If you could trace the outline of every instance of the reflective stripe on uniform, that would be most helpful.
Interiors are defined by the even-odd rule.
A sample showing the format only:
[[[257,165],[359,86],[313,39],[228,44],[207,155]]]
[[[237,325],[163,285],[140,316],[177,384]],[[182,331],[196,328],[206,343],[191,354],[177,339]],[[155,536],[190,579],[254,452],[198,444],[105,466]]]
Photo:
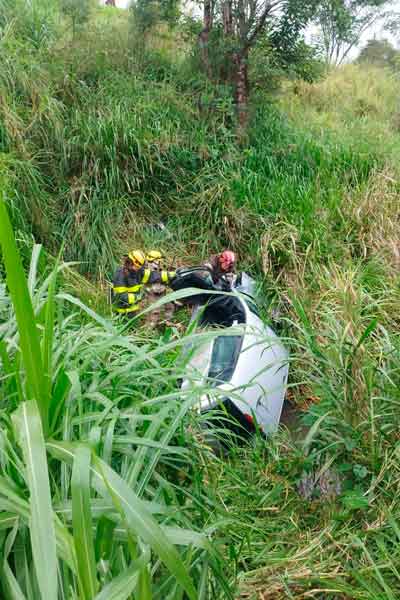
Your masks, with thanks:
[[[168,273],[166,271],[162,271],[161,274],[161,281],[164,283],[168,283],[169,278],[168,277]]]
[[[128,304],[130,305],[135,304],[135,294],[131,293],[128,293]]]
[[[116,308],[116,312],[117,312],[120,314],[134,312],[138,311],[140,309],[139,305],[135,305],[127,308]]]
[[[125,293],[136,292],[140,290],[142,286],[142,284],[138,284],[130,287],[119,286],[113,287],[113,292],[116,293]]]
[[[142,284],[146,284],[149,281],[151,273],[150,269],[145,269],[144,272],[142,279]]]

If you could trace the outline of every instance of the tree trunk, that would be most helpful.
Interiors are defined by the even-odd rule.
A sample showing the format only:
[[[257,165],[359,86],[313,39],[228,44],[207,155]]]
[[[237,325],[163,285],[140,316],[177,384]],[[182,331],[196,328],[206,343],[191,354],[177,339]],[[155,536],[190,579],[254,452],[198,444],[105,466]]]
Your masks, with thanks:
[[[232,0],[225,0],[222,5],[223,28],[225,37],[232,36],[233,32],[233,27],[232,4]]]
[[[244,51],[236,53],[234,58],[235,70],[235,101],[237,110],[238,122],[238,136],[241,140],[246,133],[248,121],[248,107],[249,91],[248,68],[248,50],[244,50]]]
[[[209,56],[209,35],[212,28],[213,22],[213,11],[212,0],[204,0],[203,28],[199,35],[198,41],[200,49],[201,57],[203,68],[208,77],[211,78],[212,75],[211,70],[211,66]]]

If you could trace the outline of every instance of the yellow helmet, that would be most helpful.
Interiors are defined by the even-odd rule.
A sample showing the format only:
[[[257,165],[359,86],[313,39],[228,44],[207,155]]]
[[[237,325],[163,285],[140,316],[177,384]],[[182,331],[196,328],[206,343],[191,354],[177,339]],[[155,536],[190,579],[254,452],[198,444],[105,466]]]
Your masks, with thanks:
[[[161,260],[163,257],[163,253],[157,250],[152,250],[150,251],[149,251],[146,257],[147,261],[152,262]]]
[[[144,254],[141,250],[137,249],[128,253],[128,257],[133,263],[136,268],[139,268],[143,266],[145,262],[146,258]]]

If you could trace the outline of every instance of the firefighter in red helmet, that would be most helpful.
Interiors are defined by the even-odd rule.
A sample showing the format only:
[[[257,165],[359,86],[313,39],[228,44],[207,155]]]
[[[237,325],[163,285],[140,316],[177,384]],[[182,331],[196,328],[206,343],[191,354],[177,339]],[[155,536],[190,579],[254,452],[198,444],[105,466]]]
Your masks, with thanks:
[[[209,262],[205,266],[211,270],[213,280],[214,284],[218,284],[224,281],[228,283],[230,287],[232,287],[235,279],[236,257],[235,253],[232,251],[227,249],[218,254],[211,257]]]

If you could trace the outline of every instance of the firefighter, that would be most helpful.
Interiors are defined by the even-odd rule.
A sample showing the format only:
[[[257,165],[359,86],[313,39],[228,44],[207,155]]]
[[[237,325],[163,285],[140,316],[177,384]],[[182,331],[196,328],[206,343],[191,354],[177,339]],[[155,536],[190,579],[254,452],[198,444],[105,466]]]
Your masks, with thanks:
[[[212,278],[214,284],[219,285],[227,284],[232,289],[236,276],[235,272],[236,262],[236,256],[234,252],[229,250],[224,250],[224,251],[211,257],[209,262],[205,266],[211,270]]]
[[[140,310],[143,293],[143,289],[146,284],[151,285],[157,283],[168,285],[175,276],[175,271],[170,271],[160,270],[156,271],[146,267],[146,255],[140,250],[133,250],[125,257],[123,266],[119,268],[115,274],[113,281],[112,296],[114,305],[117,313],[125,316],[132,317]]]
[[[172,301],[155,308],[147,314],[147,324],[153,328],[159,324],[162,316],[164,322],[169,326],[175,310],[175,305]],[[146,257],[147,266],[154,272],[162,272],[162,264],[164,257],[160,251],[156,250],[151,250]],[[149,288],[148,297],[149,305],[157,302],[166,292],[166,283],[162,281],[153,283]]]

